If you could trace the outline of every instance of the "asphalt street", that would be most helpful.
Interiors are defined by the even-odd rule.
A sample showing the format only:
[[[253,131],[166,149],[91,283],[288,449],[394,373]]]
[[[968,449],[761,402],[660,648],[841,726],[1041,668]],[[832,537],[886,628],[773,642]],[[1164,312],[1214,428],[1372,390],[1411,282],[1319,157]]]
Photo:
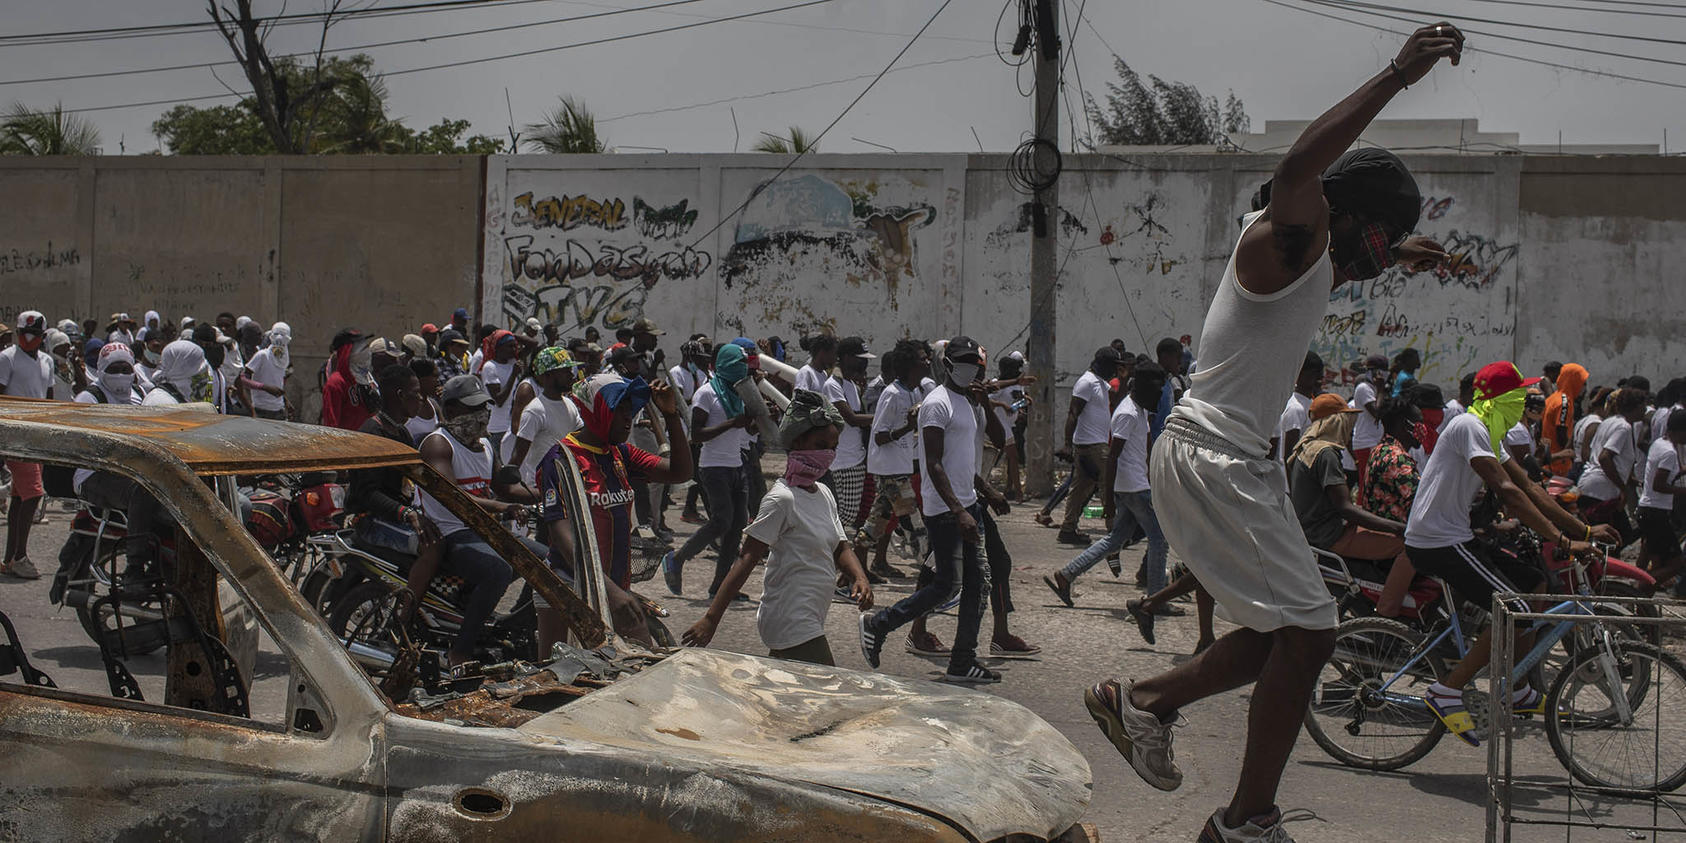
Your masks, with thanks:
[[[1123,608],[1137,590],[1130,581],[1142,549],[1124,551],[1124,579],[1115,579],[1102,564],[1077,583],[1077,608],[1065,608],[1040,581],[1079,551],[1054,544],[1054,531],[1034,525],[1029,504],[1000,519],[1007,545],[1014,555],[1012,631],[1043,648],[1039,658],[992,662],[1005,680],[981,690],[1023,704],[1055,726],[1085,754],[1095,785],[1088,817],[1107,841],[1192,840],[1209,814],[1227,802],[1241,762],[1250,688],[1223,694],[1188,708],[1175,738],[1176,761],[1185,773],[1182,788],[1166,794],[1140,780],[1104,738],[1083,707],[1082,689],[1105,677],[1146,677],[1186,660],[1196,640],[1192,603],[1181,604],[1188,616],[1160,619],[1157,646],[1146,645]],[[1373,773],[1340,766],[1302,735],[1288,766],[1279,798],[1291,833],[1300,841],[1468,841],[1481,839],[1485,829],[1486,752],[1446,738],[1425,759],[1398,773]],[[109,693],[97,652],[72,613],[47,604],[47,579],[26,582],[0,577],[0,608],[12,619],[35,664],[65,688],[101,695]],[[1651,812],[1582,793],[1571,799],[1555,786],[1568,780],[1538,727],[1525,726],[1517,743],[1514,790],[1518,812],[1531,819],[1596,821],[1649,819]],[[684,597],[669,597],[658,578],[637,588],[670,609],[669,625],[676,635],[703,614],[713,559],[706,554],[690,563]],[[260,655],[253,707],[258,716],[281,717],[285,701],[285,661],[273,651]],[[842,667],[863,670],[853,606],[832,604],[827,627],[831,646]],[[712,646],[748,653],[766,654],[756,634],[753,601],[733,606]],[[947,661],[907,655],[899,632],[885,646],[882,670],[895,675],[936,680]],[[55,506],[50,521],[36,527],[30,548],[36,563],[50,575],[70,517]],[[1568,838],[1561,828],[1515,825],[1511,840],[1623,841],[1647,838],[1612,829],[1578,829]],[[137,658],[131,665],[149,699],[161,694],[163,658],[156,655]],[[1673,815],[1664,808],[1660,824],[1686,835],[1686,796],[1676,795]],[[878,605],[887,605],[911,592],[911,580],[878,588]],[[955,626],[951,615],[932,619],[931,629],[947,643]],[[757,575],[746,590],[754,598],[762,589]],[[1673,637],[1669,647],[1679,654],[1684,642]],[[1086,530],[1099,531],[1099,522],[1085,522]]]

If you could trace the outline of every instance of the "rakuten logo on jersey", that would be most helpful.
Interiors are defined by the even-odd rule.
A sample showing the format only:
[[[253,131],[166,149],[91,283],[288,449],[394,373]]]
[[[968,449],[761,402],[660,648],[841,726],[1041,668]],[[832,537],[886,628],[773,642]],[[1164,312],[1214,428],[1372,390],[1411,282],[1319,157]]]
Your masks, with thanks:
[[[636,493],[632,488],[616,492],[593,492],[589,493],[590,506],[601,508],[611,508],[628,505],[634,501]]]

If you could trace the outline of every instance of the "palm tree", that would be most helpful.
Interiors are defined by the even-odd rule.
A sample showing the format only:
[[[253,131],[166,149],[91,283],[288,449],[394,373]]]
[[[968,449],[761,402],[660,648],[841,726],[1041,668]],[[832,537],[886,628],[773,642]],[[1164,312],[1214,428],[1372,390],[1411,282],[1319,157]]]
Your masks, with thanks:
[[[763,132],[763,138],[752,147],[752,151],[771,153],[797,154],[818,152],[816,140],[798,126],[790,126],[787,135],[779,135]]]
[[[388,118],[385,112],[387,90],[383,79],[378,76],[354,75],[343,79],[326,107],[339,112],[321,140],[322,152],[353,154],[384,153],[396,151],[402,146],[402,124]]]
[[[555,110],[546,115],[543,122],[527,125],[522,142],[530,149],[541,152],[561,154],[586,153],[602,153],[607,148],[597,132],[594,115],[580,103],[571,97],[563,96]]]
[[[98,153],[100,138],[97,130],[92,124],[77,116],[65,113],[60,102],[47,112],[32,109],[20,102],[14,102],[0,118],[0,154],[25,155],[92,155]]]

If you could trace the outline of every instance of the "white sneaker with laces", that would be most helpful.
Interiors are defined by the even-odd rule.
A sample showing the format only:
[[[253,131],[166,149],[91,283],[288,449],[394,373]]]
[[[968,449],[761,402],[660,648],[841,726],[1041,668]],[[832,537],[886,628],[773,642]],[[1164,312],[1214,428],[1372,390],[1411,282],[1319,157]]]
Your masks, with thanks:
[[[1225,825],[1223,818],[1226,808],[1220,808],[1210,818],[1198,838],[1198,843],[1295,843],[1284,828],[1280,809],[1274,809],[1267,815],[1251,818],[1238,827],[1230,828]]]
[[[1084,696],[1085,703],[1092,717],[1108,739],[1144,780],[1153,787],[1167,791],[1176,790],[1182,784],[1182,774],[1173,762],[1172,739],[1172,724],[1163,723],[1157,716],[1137,708],[1128,701],[1133,683],[1109,680],[1086,689]]]

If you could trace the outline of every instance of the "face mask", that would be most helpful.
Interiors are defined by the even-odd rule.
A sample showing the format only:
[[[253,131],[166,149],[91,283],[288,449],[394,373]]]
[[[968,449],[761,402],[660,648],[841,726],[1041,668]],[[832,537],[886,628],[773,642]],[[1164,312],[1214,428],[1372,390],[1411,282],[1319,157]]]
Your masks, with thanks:
[[[148,348],[143,349],[143,358],[146,363],[155,367],[160,363],[160,354]]]
[[[128,400],[135,378],[134,373],[103,373],[98,376],[98,381],[102,389],[112,403],[122,403]]]
[[[1389,236],[1382,223],[1364,223],[1354,235],[1331,240],[1332,258],[1344,276],[1350,280],[1364,280],[1377,277],[1394,263]]]
[[[490,408],[486,408],[451,419],[444,421],[442,425],[450,434],[460,442],[471,445],[476,443],[486,435],[491,413]]]
[[[44,341],[44,336],[39,335],[19,334],[17,337],[17,345],[26,352],[35,352],[40,349]]]
[[[950,363],[951,379],[956,383],[963,385],[971,384],[981,376],[983,370],[980,365],[973,363]]]
[[[350,370],[355,380],[359,383],[367,385],[373,383],[372,370],[372,352],[366,344],[353,351],[348,360]]]
[[[836,452],[832,449],[814,449],[812,450],[793,450],[788,453],[787,466],[784,475],[787,484],[804,488],[812,487],[820,478],[826,474],[835,458]]]
[[[218,343],[211,343],[203,346],[206,360],[209,365],[214,369],[218,369],[223,365],[226,355],[226,349]]]

